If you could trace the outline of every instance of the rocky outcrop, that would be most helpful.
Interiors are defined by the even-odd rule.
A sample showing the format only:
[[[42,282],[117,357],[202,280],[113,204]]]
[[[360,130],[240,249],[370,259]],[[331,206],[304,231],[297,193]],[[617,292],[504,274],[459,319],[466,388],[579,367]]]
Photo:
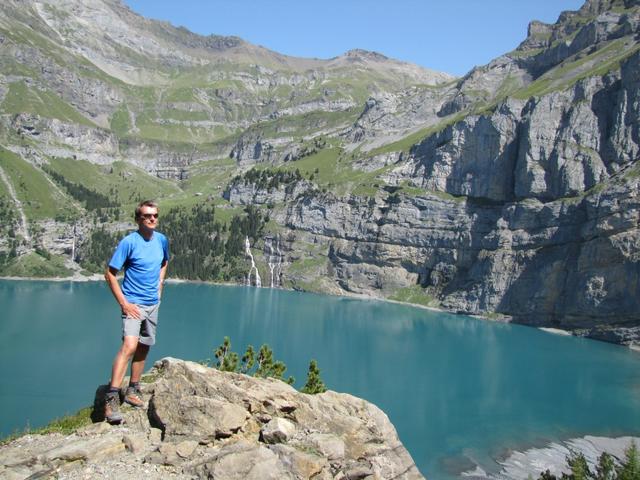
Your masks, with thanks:
[[[561,14],[556,24],[550,25],[535,21],[529,25],[528,38],[516,49],[515,54],[534,51],[534,55],[516,55],[516,63],[536,78],[551,68],[559,64],[566,59],[584,50],[607,41],[622,37],[637,31],[640,18],[637,11],[625,11],[621,13],[613,9],[629,9],[640,4],[635,0],[587,0],[583,6],[576,12],[566,11]]]
[[[269,188],[258,188],[252,183],[245,184],[240,182],[230,185],[227,190],[223,193],[223,198],[235,205],[270,205],[287,202],[306,195],[315,188],[311,183],[304,180],[301,180],[291,184],[282,184],[277,187]]]
[[[0,474],[3,478],[18,479],[55,475],[59,478],[79,478],[88,475],[94,478],[165,478],[284,479],[424,479],[399,440],[392,424],[381,410],[364,400],[330,391],[316,395],[301,394],[282,381],[221,372],[192,362],[166,358],[156,364],[150,374],[156,380],[143,386],[143,392],[149,400],[146,409],[124,409],[124,425],[111,426],[103,422],[86,427],[67,437],[58,434],[43,436],[26,436],[0,447]]]
[[[621,168],[637,160],[640,143],[638,121],[629,121],[640,116],[638,97],[640,72],[640,54],[636,53],[622,65],[619,75],[614,72],[605,77],[592,77],[579,82],[571,88],[526,100],[508,99],[499,104],[490,115],[472,115],[443,129],[412,148],[410,161],[387,176],[388,180],[397,183],[406,180],[420,187],[449,193],[453,195],[487,199],[502,202],[516,199],[535,198],[545,201],[578,195],[604,181]]]
[[[27,114],[21,114],[14,116],[0,115],[0,129],[17,135],[34,143],[42,154],[53,157],[75,158],[89,161],[96,164],[111,164],[117,159],[119,152],[118,140],[114,134],[104,129],[68,122],[64,122],[57,119],[48,119],[37,115]],[[22,156],[28,158],[27,154]]]

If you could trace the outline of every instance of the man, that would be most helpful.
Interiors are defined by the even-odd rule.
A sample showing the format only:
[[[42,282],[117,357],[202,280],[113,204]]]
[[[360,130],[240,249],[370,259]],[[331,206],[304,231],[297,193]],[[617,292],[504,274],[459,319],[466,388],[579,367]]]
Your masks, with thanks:
[[[135,210],[135,220],[138,225],[138,230],[124,237],[118,245],[109,263],[105,274],[105,278],[113,295],[120,306],[122,314],[123,334],[122,346],[116,355],[113,364],[110,388],[105,398],[105,418],[110,423],[121,423],[122,417],[119,409],[120,403],[119,393],[130,359],[131,363],[130,382],[124,397],[125,402],[135,407],[145,406],[139,388],[139,383],[149,349],[155,342],[155,338],[160,300],[169,257],[168,239],[162,234],[155,231],[158,220],[158,205],[152,201],[142,201]],[[118,271],[124,268],[124,279],[121,287],[116,277]]]

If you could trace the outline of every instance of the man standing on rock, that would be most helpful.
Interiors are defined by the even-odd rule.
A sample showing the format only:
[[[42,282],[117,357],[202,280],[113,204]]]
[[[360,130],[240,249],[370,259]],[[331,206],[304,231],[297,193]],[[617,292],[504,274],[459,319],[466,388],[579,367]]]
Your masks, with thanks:
[[[167,237],[155,231],[158,220],[158,207],[155,202],[148,200],[140,203],[135,210],[135,220],[138,225],[138,230],[124,237],[118,245],[109,263],[105,274],[105,278],[113,295],[120,306],[122,314],[123,336],[122,346],[116,355],[113,364],[110,388],[105,398],[105,418],[110,423],[121,423],[122,417],[119,409],[120,403],[120,389],[130,360],[131,370],[130,382],[123,400],[136,408],[144,405],[139,387],[139,383],[149,349],[155,342],[159,305],[169,257],[169,249]],[[121,287],[116,277],[118,271],[124,268],[124,279]]]

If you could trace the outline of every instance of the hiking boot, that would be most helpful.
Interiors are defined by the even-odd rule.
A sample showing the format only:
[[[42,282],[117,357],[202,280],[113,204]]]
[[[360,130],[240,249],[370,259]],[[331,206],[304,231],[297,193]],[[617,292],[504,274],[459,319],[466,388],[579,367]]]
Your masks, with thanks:
[[[129,386],[126,391],[124,398],[124,402],[125,402],[134,407],[140,408],[144,407],[144,402],[140,390],[132,386]]]
[[[121,423],[123,419],[119,409],[120,405],[119,393],[107,393],[105,397],[105,401],[104,414],[106,421],[111,424],[116,424]]]

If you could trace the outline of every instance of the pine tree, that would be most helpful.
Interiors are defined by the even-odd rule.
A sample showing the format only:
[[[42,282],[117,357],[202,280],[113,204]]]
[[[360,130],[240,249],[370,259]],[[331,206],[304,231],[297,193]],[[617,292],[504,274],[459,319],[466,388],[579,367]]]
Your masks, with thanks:
[[[640,456],[636,445],[634,441],[632,441],[628,449],[625,450],[625,460],[622,465],[618,470],[617,480],[640,480]]]
[[[613,458],[609,453],[603,452],[599,459],[598,465],[596,467],[596,480],[615,480],[616,478],[615,464]]]
[[[234,372],[237,370],[238,362],[238,356],[236,352],[231,351],[231,343],[229,337],[225,336],[223,342],[223,344],[218,347],[215,352],[215,356],[218,360],[217,367],[222,371]]]
[[[254,366],[255,362],[255,353],[254,349],[252,345],[248,345],[247,349],[241,360],[242,366],[240,372],[245,374]]]
[[[320,371],[317,364],[316,360],[311,360],[309,367],[308,374],[306,382],[304,386],[301,390],[301,392],[310,394],[324,393],[327,389],[325,385],[320,376]]]
[[[576,453],[574,452],[568,460],[568,464],[571,470],[571,476],[572,480],[587,480],[592,477],[591,473],[588,466],[586,459],[582,453]]]
[[[269,346],[265,344],[263,344],[260,349],[258,354],[257,361],[257,369],[254,376],[264,378],[268,377],[272,369],[273,363],[273,352]]]
[[[283,375],[287,368],[283,361],[274,360],[272,349],[267,345],[263,344],[260,349],[257,359],[257,363],[258,367],[254,375],[263,378],[271,377],[282,380],[291,385],[295,382],[295,378],[291,376],[284,380]]]

